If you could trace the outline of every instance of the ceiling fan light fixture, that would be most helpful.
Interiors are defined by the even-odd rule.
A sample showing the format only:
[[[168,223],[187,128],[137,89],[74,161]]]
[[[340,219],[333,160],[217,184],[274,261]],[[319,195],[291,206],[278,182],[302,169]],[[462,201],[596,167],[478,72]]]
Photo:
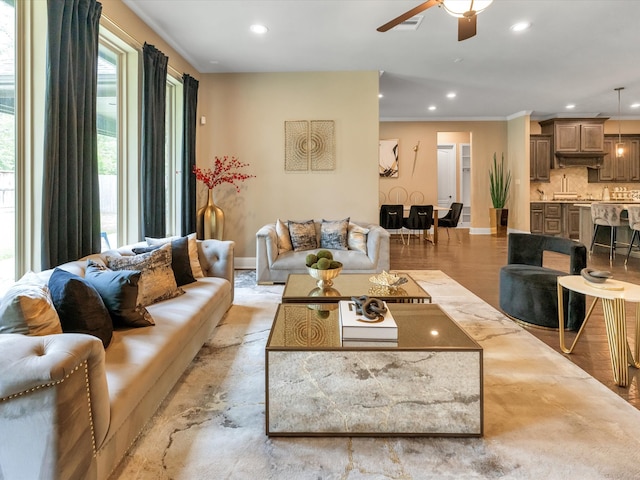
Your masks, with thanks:
[[[478,14],[485,10],[492,2],[494,0],[441,0],[441,4],[450,15],[459,18],[467,17],[469,12],[474,12],[471,14]]]

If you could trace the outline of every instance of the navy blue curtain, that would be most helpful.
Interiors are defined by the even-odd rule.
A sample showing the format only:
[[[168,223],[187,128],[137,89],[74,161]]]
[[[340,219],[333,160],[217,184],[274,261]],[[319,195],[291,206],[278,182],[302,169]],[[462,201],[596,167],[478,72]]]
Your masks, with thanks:
[[[102,9],[102,5],[94,0],[47,0],[48,23],[47,38],[47,72],[45,106],[45,118],[42,238],[42,268],[46,269],[100,251],[100,213],[97,150],[97,125],[96,121],[98,42],[99,21]]]
[[[165,163],[166,83],[167,77],[168,57],[151,45],[145,43],[143,47],[143,71],[141,153],[142,189],[142,235],[150,237],[164,237],[166,233],[166,226]]]
[[[197,96],[199,83],[196,79],[185,73],[183,76],[183,134],[182,167],[183,176],[182,181],[182,203],[181,201],[182,216],[181,227],[183,236],[196,231],[196,178],[192,171],[196,161]]]

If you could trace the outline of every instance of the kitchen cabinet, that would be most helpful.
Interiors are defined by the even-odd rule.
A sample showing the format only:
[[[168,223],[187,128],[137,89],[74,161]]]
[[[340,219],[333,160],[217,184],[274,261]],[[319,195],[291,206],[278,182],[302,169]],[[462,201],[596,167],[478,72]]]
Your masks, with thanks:
[[[530,205],[530,229],[531,233],[558,236],[575,239],[579,238],[580,234],[580,209],[571,203],[555,202],[532,202]]]
[[[552,135],[553,168],[589,165],[595,165],[602,162],[602,157],[604,150],[604,123],[608,118],[575,118],[573,119],[552,119],[540,122],[542,134]]]
[[[624,155],[619,158],[616,155],[615,147],[618,142],[618,135],[607,134],[604,140],[604,151],[608,153],[604,158],[602,165],[599,169],[588,169],[588,182],[592,183],[597,182],[636,182],[640,181],[640,135],[631,135],[627,134],[621,136],[621,142],[624,147]]]
[[[544,203],[531,203],[531,210],[530,229],[531,233],[540,234],[544,233]]]
[[[551,159],[552,137],[549,135],[530,135],[530,180],[540,182],[550,182],[550,170],[552,161]]]

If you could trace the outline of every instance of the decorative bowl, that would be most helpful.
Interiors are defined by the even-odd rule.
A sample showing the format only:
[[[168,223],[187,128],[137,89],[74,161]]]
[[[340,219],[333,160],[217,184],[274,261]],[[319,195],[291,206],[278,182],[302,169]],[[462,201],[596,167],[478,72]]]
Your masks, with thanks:
[[[370,281],[376,285],[383,287],[393,288],[397,288],[401,285],[408,282],[408,278],[404,277],[384,271],[377,275],[370,277]]]
[[[611,272],[607,271],[596,270],[589,268],[585,268],[580,271],[583,278],[588,281],[594,283],[604,283],[608,279],[612,277]]]
[[[317,280],[317,286],[320,288],[327,288],[333,286],[333,279],[337,277],[342,272],[342,267],[331,269],[322,270],[309,267],[306,268],[310,276]]]

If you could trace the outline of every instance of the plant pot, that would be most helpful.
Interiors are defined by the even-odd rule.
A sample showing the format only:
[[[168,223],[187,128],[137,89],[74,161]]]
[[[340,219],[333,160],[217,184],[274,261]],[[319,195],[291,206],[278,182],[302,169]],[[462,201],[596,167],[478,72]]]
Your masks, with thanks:
[[[508,209],[504,208],[490,208],[490,221],[491,235],[500,237],[504,237],[507,235],[508,219]]]

